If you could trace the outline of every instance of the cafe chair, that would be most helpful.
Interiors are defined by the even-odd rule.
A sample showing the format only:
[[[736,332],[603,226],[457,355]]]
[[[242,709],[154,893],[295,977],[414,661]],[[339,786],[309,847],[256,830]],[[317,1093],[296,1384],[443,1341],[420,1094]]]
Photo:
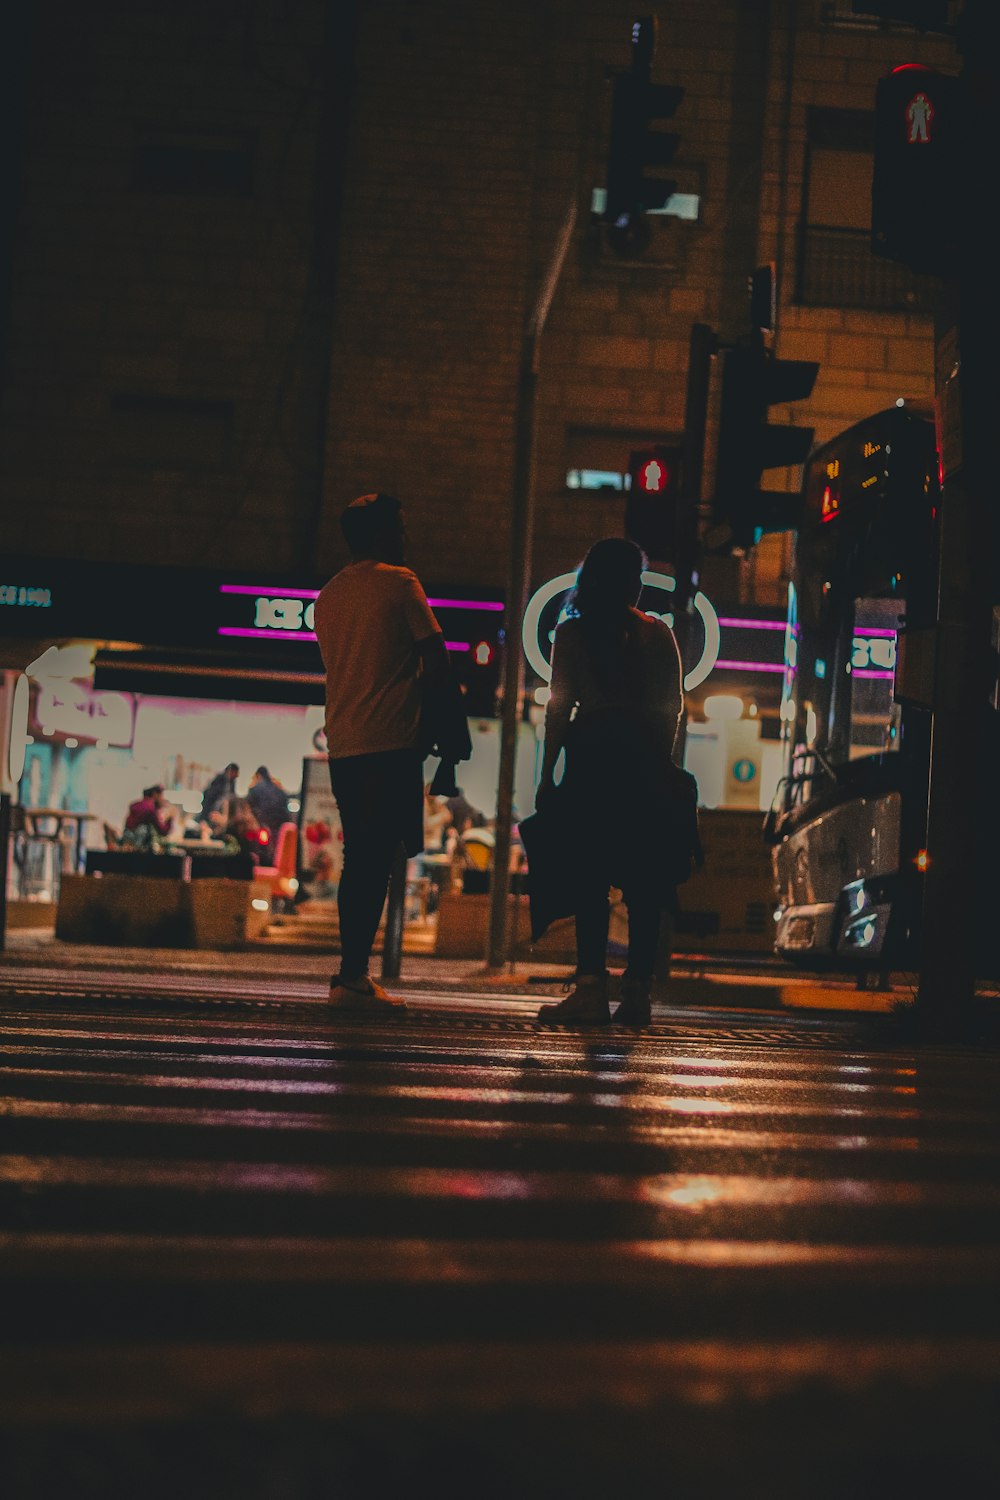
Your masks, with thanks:
[[[495,843],[494,835],[488,829],[470,828],[460,838],[459,842],[464,864],[468,868],[485,871],[492,867]]]
[[[293,904],[298,889],[297,868],[298,840],[298,826],[290,821],[280,825],[275,843],[274,865],[258,865],[253,872],[254,883],[263,883],[269,888],[272,905],[283,908]]]
[[[462,890],[464,894],[485,894],[489,891],[495,844],[494,834],[483,828],[470,828],[459,839],[459,849],[464,867],[462,871]]]

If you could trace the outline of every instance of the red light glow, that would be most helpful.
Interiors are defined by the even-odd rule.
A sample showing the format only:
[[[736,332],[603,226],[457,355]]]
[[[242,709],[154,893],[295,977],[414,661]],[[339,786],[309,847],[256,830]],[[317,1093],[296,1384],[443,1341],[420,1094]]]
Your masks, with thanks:
[[[667,488],[670,476],[669,471],[659,459],[651,459],[644,464],[640,471],[639,480],[641,489],[648,493],[660,493]]]

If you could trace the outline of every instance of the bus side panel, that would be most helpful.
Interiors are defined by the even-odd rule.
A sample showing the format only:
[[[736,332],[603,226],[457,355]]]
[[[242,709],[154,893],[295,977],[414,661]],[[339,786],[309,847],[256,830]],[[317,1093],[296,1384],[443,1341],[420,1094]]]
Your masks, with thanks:
[[[871,961],[877,957],[882,943],[863,954],[841,945],[845,922],[851,915],[844,889],[855,881],[874,882],[897,878],[900,864],[901,795],[896,791],[880,796],[850,800],[821,813],[796,827],[771,853],[781,913],[775,936],[775,951],[790,958],[830,959]]]

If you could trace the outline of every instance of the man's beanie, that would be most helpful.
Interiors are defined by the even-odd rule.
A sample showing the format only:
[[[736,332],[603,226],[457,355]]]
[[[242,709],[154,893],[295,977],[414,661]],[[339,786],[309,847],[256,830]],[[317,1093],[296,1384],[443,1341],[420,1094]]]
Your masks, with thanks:
[[[345,540],[352,552],[366,551],[380,535],[396,527],[402,507],[400,502],[392,496],[382,492],[373,492],[356,498],[340,515],[340,524]]]

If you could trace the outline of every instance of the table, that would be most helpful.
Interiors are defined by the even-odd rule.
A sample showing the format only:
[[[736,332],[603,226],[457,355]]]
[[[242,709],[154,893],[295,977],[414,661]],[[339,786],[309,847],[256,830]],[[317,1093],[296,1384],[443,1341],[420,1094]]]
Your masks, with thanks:
[[[418,899],[422,918],[429,911],[435,911],[442,893],[451,887],[453,858],[451,852],[425,851],[415,857],[421,872],[421,878],[428,883],[425,887],[418,887]],[[428,900],[431,890],[434,895]]]
[[[59,808],[20,806],[21,830],[26,846],[33,840],[59,854],[53,874],[57,877],[66,870],[78,872],[83,867],[85,824],[98,819],[96,814]],[[58,898],[58,877],[54,882],[53,900]],[[27,860],[22,867],[21,884],[24,885]],[[54,823],[54,827],[44,827],[45,823]]]
[[[195,854],[214,856],[225,856],[232,853],[224,841],[193,837],[167,840],[165,845],[167,849],[183,853],[185,857],[182,879],[191,880],[191,856]]]
[[[196,837],[185,837],[165,840],[167,848],[192,853],[197,852],[222,854],[227,852],[227,847],[224,841],[213,839],[203,839]]]

